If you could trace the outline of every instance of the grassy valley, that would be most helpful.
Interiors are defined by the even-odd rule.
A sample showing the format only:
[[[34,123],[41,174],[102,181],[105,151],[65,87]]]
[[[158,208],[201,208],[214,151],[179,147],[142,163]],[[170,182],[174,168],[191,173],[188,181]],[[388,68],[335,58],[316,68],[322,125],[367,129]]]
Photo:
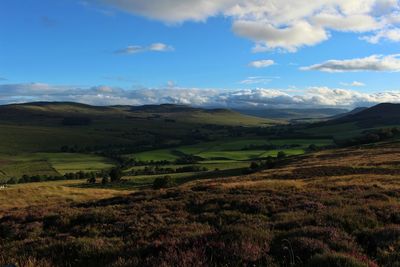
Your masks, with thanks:
[[[132,107],[128,106],[96,107],[72,103],[43,103],[0,106],[0,206],[0,266],[11,263],[20,266],[293,266],[397,266],[400,262],[400,235],[398,214],[400,210],[399,156],[400,152],[398,106],[385,104],[317,122],[297,123],[253,117],[222,109],[209,110],[173,105]],[[391,111],[391,117],[380,116]]]

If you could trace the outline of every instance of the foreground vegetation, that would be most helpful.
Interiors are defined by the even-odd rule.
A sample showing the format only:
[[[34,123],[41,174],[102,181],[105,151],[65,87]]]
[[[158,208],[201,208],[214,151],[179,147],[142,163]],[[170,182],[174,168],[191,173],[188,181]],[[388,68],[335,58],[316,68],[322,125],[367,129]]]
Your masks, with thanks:
[[[0,245],[3,252],[0,262],[5,263],[16,262],[24,266],[227,266],[400,266],[400,187],[398,162],[400,144],[380,144],[382,145],[322,152],[300,158],[281,166],[245,176],[189,182],[180,186],[158,190],[142,190],[129,195],[90,201],[85,199],[68,202],[55,202],[50,199],[14,209],[10,206],[4,210],[0,222]],[[28,190],[23,187],[14,187],[6,190]],[[70,187],[74,190],[89,190]]]

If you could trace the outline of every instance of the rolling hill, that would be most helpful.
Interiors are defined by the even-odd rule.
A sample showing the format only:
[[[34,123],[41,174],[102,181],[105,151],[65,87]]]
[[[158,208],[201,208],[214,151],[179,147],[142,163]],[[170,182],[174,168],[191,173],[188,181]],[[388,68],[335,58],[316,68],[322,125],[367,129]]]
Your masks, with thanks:
[[[348,122],[350,121],[358,123],[358,124],[375,126],[378,125],[385,125],[400,124],[400,104],[382,103],[367,109],[362,110],[335,120],[334,122]]]
[[[237,111],[241,113],[253,116],[278,120],[285,120],[287,121],[305,119],[319,119],[332,117],[340,114],[344,114],[349,111],[345,109],[327,108],[321,108],[319,109],[238,109]]]
[[[274,121],[240,114],[236,112],[224,109],[203,109],[177,105],[160,105],[133,107],[129,106],[112,106],[100,107],[68,102],[37,102],[33,103],[17,104],[0,106],[0,180],[12,177],[19,177],[24,174],[56,175],[68,172],[85,171],[96,171],[109,168],[115,163],[112,159],[120,155],[184,145],[200,143],[205,141],[218,140],[236,134],[234,129],[241,129],[250,126],[267,126],[275,124]]]
[[[400,126],[400,104],[383,103],[369,108],[358,108],[344,115],[345,116],[335,117],[330,120],[309,125],[305,131],[307,133],[311,133],[315,135],[331,135],[338,139],[345,139],[357,136],[361,134],[366,130],[371,130],[381,128],[385,128],[397,126]]]
[[[80,150],[98,150],[103,148],[122,147],[143,147],[155,145],[162,146],[180,142],[184,139],[190,139],[194,141],[210,136],[223,135],[229,130],[225,127],[250,126],[266,126],[278,123],[274,121],[240,114],[233,111],[220,109],[208,110],[176,105],[144,106],[140,107],[124,106],[118,106],[100,107],[68,102],[38,102],[36,103],[17,104],[0,106],[0,153],[41,152],[52,152],[59,151],[62,146],[76,147]],[[196,136],[192,133],[196,131]]]
[[[329,118],[330,120],[342,118],[350,115],[354,115],[354,114],[358,113],[367,109],[367,107],[358,107],[348,112],[336,115]]]

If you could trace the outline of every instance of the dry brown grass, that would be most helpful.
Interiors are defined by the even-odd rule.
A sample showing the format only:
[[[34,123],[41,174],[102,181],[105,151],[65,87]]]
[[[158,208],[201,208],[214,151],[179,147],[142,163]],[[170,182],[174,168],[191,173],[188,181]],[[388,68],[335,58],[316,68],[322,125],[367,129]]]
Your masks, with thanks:
[[[84,183],[86,181],[80,180],[75,180],[73,181],[58,181],[37,183],[33,183],[14,185],[6,189],[0,190],[0,216],[9,210],[13,210],[26,208],[34,206],[39,206],[58,205],[77,202],[83,202],[93,200],[97,200],[126,195],[132,192],[107,189],[99,189],[72,187],[72,186]]]

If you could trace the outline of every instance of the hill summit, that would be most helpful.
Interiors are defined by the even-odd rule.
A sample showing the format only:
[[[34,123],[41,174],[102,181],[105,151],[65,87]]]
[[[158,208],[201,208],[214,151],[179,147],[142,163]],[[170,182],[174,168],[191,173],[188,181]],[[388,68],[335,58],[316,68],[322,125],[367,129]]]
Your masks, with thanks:
[[[366,108],[356,109],[344,116],[332,120],[327,122],[329,124],[354,123],[358,124],[359,126],[368,127],[400,124],[400,104],[383,103],[372,107]]]

